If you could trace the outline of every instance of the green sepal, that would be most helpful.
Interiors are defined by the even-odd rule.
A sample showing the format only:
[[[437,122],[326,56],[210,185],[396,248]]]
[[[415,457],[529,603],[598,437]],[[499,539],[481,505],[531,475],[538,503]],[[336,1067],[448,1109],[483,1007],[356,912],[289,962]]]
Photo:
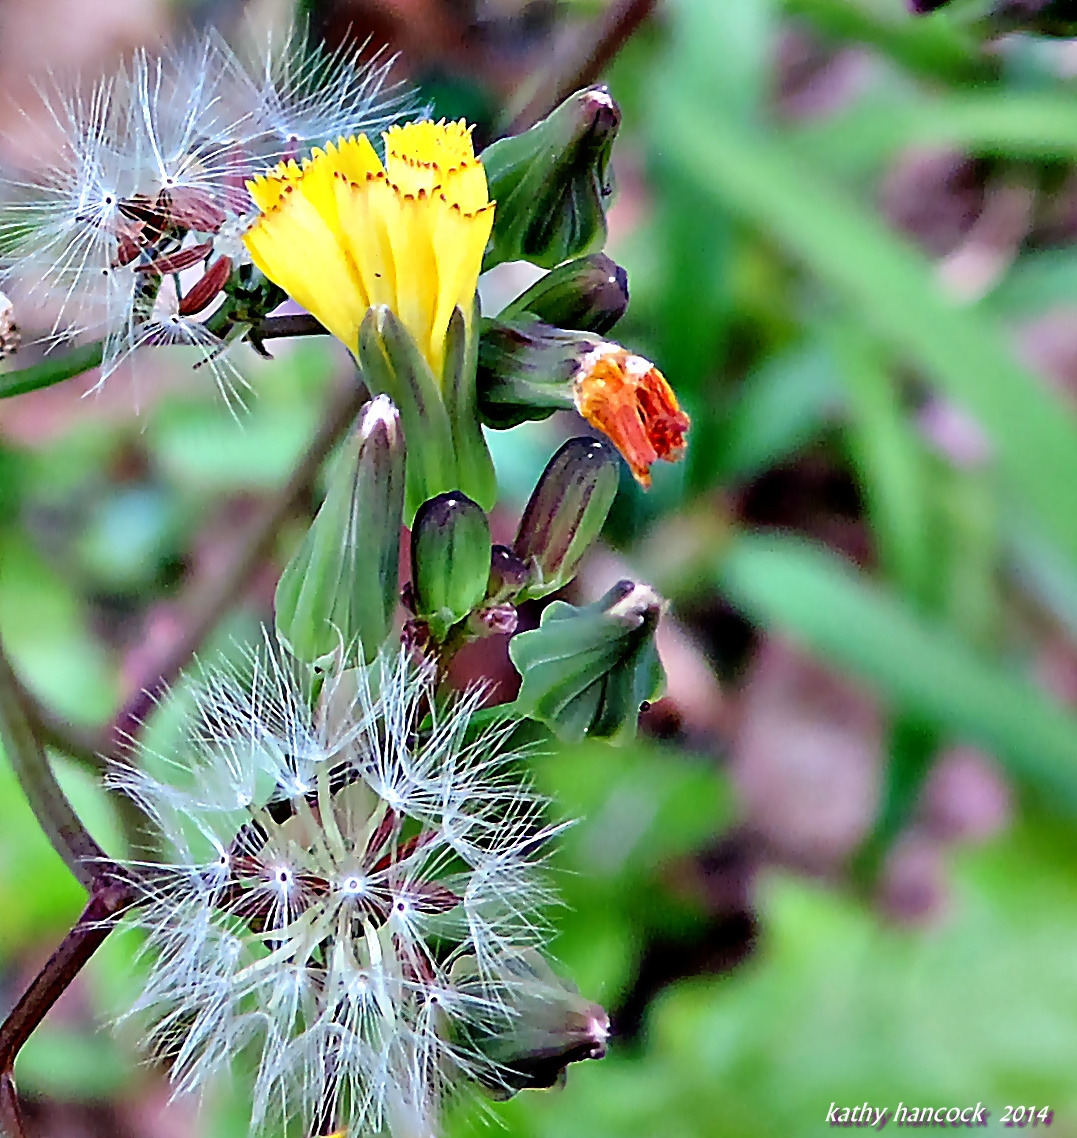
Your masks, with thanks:
[[[477,378],[479,409],[484,423],[496,429],[504,429],[529,420],[545,419],[556,410],[574,410],[573,382],[583,357],[604,342],[593,334],[556,328],[527,313],[508,320],[488,319],[483,321],[479,341]]]
[[[545,723],[562,741],[577,742],[586,736],[622,741],[635,736],[641,704],[656,697],[664,685],[664,673],[653,639],[664,602],[646,586],[623,580],[596,603],[578,608],[563,602],[552,602],[544,611],[538,629],[518,634],[509,643],[510,656],[523,681],[515,704],[517,711]]]
[[[375,306],[368,310],[360,327],[357,357],[364,380],[371,392],[389,395],[400,410],[408,451],[405,509],[405,522],[410,522],[421,503],[441,492],[457,489],[459,484],[452,428],[437,379],[407,330],[388,306]]]
[[[497,481],[492,459],[483,432],[478,405],[477,380],[480,317],[477,297],[469,324],[460,308],[454,309],[447,331],[443,386],[444,400],[455,450],[458,480],[456,485],[486,510],[492,509],[497,499]]]
[[[603,335],[612,329],[628,308],[629,297],[627,272],[604,253],[596,253],[571,261],[548,272],[498,314],[499,321],[510,321],[529,314],[550,325]]]
[[[356,430],[346,442],[329,479],[327,495],[300,546],[280,577],[275,596],[276,627],[295,656],[312,662],[344,648],[346,664],[372,660],[391,633],[399,594],[398,574],[405,476],[405,452],[398,412],[387,396],[380,396],[363,407]]]
[[[620,122],[621,112],[605,86],[597,86],[575,92],[547,117],[523,133],[496,141],[479,156],[486,172],[491,200],[497,203],[492,234],[484,262],[484,270],[504,261],[525,260],[546,268],[601,248],[607,235],[605,207],[612,193],[610,154]]]
[[[618,491],[621,461],[614,447],[603,439],[581,437],[567,440],[551,459],[535,487],[522,515],[513,548],[516,557],[528,567],[530,577],[517,594],[517,600],[540,598],[563,587],[574,577],[581,558],[600,533]]]
[[[458,491],[437,496],[423,503],[415,517],[411,535],[412,595],[416,616],[424,620],[435,642],[443,641],[450,628],[466,617],[485,600],[491,565],[491,542],[489,524],[485,513],[475,502]]]

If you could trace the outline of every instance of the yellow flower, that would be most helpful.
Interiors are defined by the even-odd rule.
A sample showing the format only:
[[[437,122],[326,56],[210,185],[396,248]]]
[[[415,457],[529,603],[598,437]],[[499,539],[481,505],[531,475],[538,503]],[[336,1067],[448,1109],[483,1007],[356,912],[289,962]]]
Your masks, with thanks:
[[[243,239],[256,265],[355,352],[362,319],[371,306],[387,305],[408,330],[439,381],[443,372],[446,332],[454,309],[460,307],[468,323],[472,318],[476,286],[493,221],[485,171],[474,154],[469,128],[461,122],[419,122],[391,128],[385,135],[386,161],[384,167],[365,134],[314,150],[311,159],[283,164],[247,185],[261,215]]]

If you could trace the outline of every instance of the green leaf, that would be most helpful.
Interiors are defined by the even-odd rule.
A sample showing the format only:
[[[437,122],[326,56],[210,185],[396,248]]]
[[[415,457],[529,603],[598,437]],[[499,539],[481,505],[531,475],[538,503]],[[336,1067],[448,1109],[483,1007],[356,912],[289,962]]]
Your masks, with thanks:
[[[863,174],[880,168],[896,153],[909,147],[950,148],[976,155],[1042,160],[1072,160],[1077,154],[1077,108],[1068,94],[1045,91],[1014,91],[1011,87],[926,98],[887,90],[886,97],[870,97],[834,117],[812,121],[794,134],[799,144],[828,165],[836,165],[848,174]]]
[[[884,568],[905,595],[923,601],[930,590],[933,569],[929,536],[928,497],[928,456],[922,438],[917,435],[899,398],[896,382],[874,344],[855,325],[843,324],[832,329],[835,360],[848,392],[850,412],[849,435],[854,461],[859,471],[874,537]]]
[[[927,622],[894,595],[887,593],[835,556],[794,538],[757,535],[739,538],[721,561],[718,574],[720,586],[746,613],[760,623],[792,636],[831,664],[875,686],[901,710],[932,720],[951,733],[988,749],[1017,776],[1065,809],[1077,809],[1077,719],[1024,679],[979,656],[954,635]]]
[[[1077,422],[1068,406],[1043,383],[1018,365],[996,327],[945,299],[925,258],[890,233],[880,219],[800,160],[782,139],[748,129],[719,109],[702,119],[690,80],[671,75],[656,93],[666,114],[669,159],[694,177],[701,196],[723,200],[833,288],[877,336],[921,369],[939,390],[973,415],[990,436],[1002,473],[1072,560],[1077,563],[1077,511],[1073,509],[1072,491],[1077,485]]]
[[[714,480],[723,481],[750,477],[788,456],[820,435],[845,407],[846,399],[840,383],[836,381],[833,355],[816,343],[773,354],[745,378],[728,409],[721,427],[716,453],[708,457],[707,464]]]

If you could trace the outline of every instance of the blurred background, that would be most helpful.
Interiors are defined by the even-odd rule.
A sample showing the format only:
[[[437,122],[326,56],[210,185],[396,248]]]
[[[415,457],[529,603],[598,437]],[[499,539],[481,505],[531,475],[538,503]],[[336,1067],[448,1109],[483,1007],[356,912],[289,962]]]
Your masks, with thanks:
[[[672,602],[659,636],[669,694],[644,713],[639,741],[619,750],[592,742],[537,761],[537,777],[565,814],[582,818],[560,851],[557,957],[586,994],[610,1008],[616,1034],[606,1060],[572,1067],[566,1089],[532,1093],[452,1120],[454,1138],[736,1138],[825,1134],[830,1104],[988,1106],[995,1130],[1006,1105],[1053,1109],[1052,1134],[1077,1135],[1077,55],[1077,43],[1018,31],[998,36],[950,8],[917,20],[900,0],[660,0],[604,74],[623,109],[609,253],[628,270],[633,301],[615,336],[659,364],[694,420],[686,462],[659,470],[647,495],[626,476],[600,551],[589,559],[569,598],[593,599],[623,575],[648,580]],[[252,385],[249,415],[233,420],[208,379],[158,351],[135,376],[140,414],[121,375],[88,399],[91,376],[0,403],[0,627],[21,675],[42,702],[89,733],[154,676],[198,616],[243,527],[284,482],[314,430],[330,387],[351,365],[335,342],[275,342],[273,363],[236,353]],[[369,37],[402,53],[397,69],[447,116],[466,115],[488,139],[585,46],[611,10],[598,0],[309,0],[300,13],[332,43]],[[131,1001],[134,943],[113,936],[21,1053],[17,1071],[32,1134],[63,1138],[237,1138],[248,1131],[241,1092],[222,1086],[203,1106],[171,1103],[162,1073],[136,1062],[131,1025],[102,1028]],[[0,0],[0,158],[48,136],[31,112],[35,79],[107,73],[122,52],[200,27],[288,21],[287,0]],[[84,895],[41,835],[6,765],[0,762],[0,1010],[9,1007],[81,910]],[[507,534],[549,454],[581,424],[561,416],[491,436],[504,497],[494,522]],[[276,577],[320,498],[315,486],[201,651],[204,658],[250,639],[270,612]],[[92,764],[56,756],[61,778],[107,849],[123,849],[123,821],[98,788]],[[512,687],[503,645],[484,640],[466,665]],[[531,279],[510,265],[485,285],[489,306]],[[165,714],[150,729],[163,747],[175,726]]]

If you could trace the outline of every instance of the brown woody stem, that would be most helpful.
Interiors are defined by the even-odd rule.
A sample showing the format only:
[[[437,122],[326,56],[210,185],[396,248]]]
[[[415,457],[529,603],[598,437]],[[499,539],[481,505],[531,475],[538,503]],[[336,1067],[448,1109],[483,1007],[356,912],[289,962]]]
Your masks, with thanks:
[[[657,0],[616,0],[596,20],[591,34],[573,39],[571,53],[567,58],[554,62],[527,103],[514,117],[504,133],[510,135],[521,133],[547,115],[571,94],[595,81],[645,19],[651,15],[657,5]]]
[[[117,914],[131,902],[133,889],[128,883],[103,874],[92,884],[90,900],[75,926],[61,943],[0,1027],[0,1134],[7,1138],[24,1138],[13,1075],[15,1058],[22,1046],[111,931]]]

